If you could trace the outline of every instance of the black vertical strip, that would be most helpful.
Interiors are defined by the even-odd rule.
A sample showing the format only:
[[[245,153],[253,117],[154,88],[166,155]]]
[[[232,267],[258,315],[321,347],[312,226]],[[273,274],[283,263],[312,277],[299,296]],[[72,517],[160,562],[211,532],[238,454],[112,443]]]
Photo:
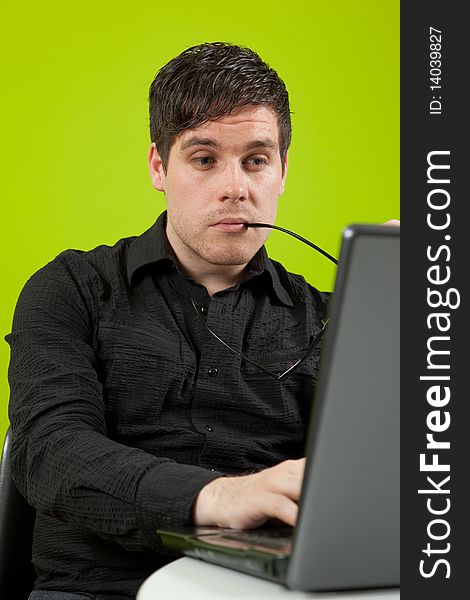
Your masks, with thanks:
[[[468,22],[464,15],[465,2],[440,2],[425,0],[401,3],[401,341],[401,409],[402,431],[401,466],[401,597],[406,600],[453,599],[467,597],[470,572],[466,535],[470,532],[468,514],[470,510],[469,493],[463,489],[470,478],[469,467],[470,423],[468,407],[470,400],[467,382],[470,366],[468,343],[470,333],[468,248],[470,231],[467,206],[470,196],[466,188],[470,169],[468,103],[467,97],[469,65]],[[420,467],[420,455],[425,456]]]

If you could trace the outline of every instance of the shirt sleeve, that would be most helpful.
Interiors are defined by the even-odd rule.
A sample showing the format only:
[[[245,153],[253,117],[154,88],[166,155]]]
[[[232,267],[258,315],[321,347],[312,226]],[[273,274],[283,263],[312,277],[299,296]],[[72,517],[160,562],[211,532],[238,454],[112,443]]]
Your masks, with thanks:
[[[130,550],[138,551],[159,548],[156,527],[178,527],[190,524],[193,501],[202,487],[223,474],[193,466],[179,464],[167,458],[154,456],[142,450],[119,444],[106,436],[105,406],[96,363],[97,359],[93,346],[95,311],[92,293],[59,257],[38,272],[28,281],[20,295],[15,312],[11,334],[6,338],[11,347],[9,378],[11,392],[9,414],[13,438],[11,459],[13,477],[19,490],[37,511],[90,530],[102,538],[115,541]]]

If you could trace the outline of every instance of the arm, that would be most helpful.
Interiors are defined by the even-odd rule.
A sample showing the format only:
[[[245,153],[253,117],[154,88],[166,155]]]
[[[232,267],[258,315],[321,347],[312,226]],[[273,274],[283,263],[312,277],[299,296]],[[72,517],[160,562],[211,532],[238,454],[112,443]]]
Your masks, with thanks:
[[[12,349],[9,376],[11,389],[10,420],[13,433],[12,466],[15,482],[22,493],[37,510],[90,530],[104,538],[116,541],[129,549],[140,550],[158,545],[154,532],[157,526],[180,526],[189,524],[193,500],[202,487],[220,474],[195,467],[178,464],[168,459],[155,457],[141,450],[116,443],[106,436],[105,406],[93,347],[95,311],[93,298],[64,263],[58,258],[32,277],[25,287],[18,301],[11,334],[8,339]]]

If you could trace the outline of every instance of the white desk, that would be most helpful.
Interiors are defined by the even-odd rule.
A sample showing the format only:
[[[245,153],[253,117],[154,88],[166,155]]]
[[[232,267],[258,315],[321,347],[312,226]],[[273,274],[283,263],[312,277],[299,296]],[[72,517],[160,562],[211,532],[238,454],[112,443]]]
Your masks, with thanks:
[[[327,600],[398,600],[400,596],[399,588],[383,590],[351,591],[346,592],[310,593],[292,591],[281,585],[260,579],[256,577],[242,574],[227,568],[217,566],[194,559],[185,557],[172,562],[154,573],[143,583],[138,592],[136,600],[267,600],[275,599],[297,600],[309,598]]]

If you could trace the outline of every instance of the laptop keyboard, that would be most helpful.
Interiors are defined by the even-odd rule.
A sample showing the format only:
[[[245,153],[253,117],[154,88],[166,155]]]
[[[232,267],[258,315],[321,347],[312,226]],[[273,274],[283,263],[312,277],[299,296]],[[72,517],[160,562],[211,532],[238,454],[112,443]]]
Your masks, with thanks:
[[[281,549],[292,542],[292,528],[276,528],[272,529],[267,529],[249,530],[229,532],[224,532],[221,537],[228,539],[247,543],[255,545],[261,545],[276,549]]]

